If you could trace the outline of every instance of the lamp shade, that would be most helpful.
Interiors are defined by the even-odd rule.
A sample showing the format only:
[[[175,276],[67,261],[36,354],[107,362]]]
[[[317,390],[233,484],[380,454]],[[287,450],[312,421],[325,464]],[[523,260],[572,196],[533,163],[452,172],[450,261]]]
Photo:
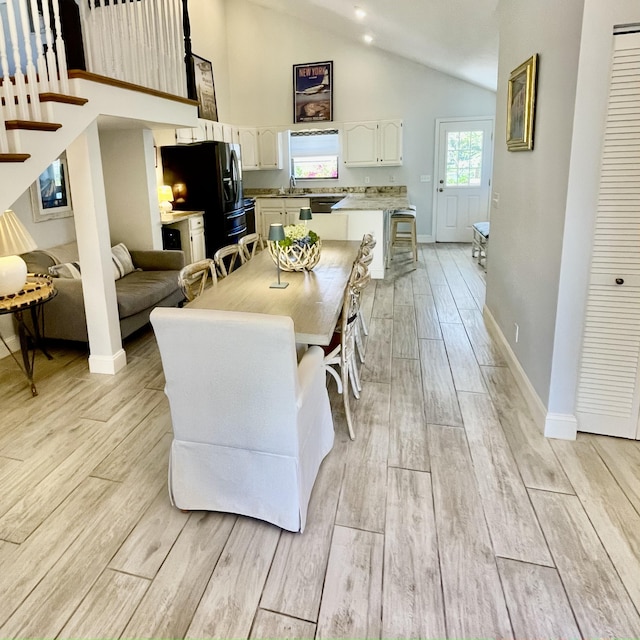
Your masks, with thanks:
[[[312,215],[311,208],[309,207],[302,207],[300,210],[299,215],[299,219],[302,220],[310,220],[312,219]]]
[[[26,252],[36,250],[37,244],[12,210],[5,210],[4,213],[0,213],[0,257],[20,254]]]
[[[271,241],[279,241],[285,239],[285,235],[283,226],[280,222],[275,224],[271,224],[269,230],[269,234],[268,239]]]
[[[173,191],[171,187],[167,185],[163,185],[158,187],[158,196],[159,202],[172,202],[174,199],[173,195]]]
[[[16,293],[22,289],[26,282],[27,270],[26,263],[17,254],[35,250],[38,246],[12,210],[5,210],[0,216],[0,296],[6,296]]]

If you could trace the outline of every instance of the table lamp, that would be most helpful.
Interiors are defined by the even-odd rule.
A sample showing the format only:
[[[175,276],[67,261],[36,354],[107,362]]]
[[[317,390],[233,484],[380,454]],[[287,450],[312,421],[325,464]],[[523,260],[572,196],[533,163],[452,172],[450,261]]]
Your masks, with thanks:
[[[277,261],[276,259],[278,282],[270,284],[270,288],[280,288],[282,289],[287,287],[289,283],[280,281],[280,244],[278,242],[285,239],[284,226],[280,223],[275,224],[270,224],[268,240],[276,243],[277,251]]]
[[[173,191],[171,186],[166,185],[162,185],[158,187],[158,197],[160,209],[162,213],[167,214],[171,212],[173,208],[172,203],[174,199],[173,195]]]
[[[299,220],[304,221],[305,227],[307,226],[307,221],[312,219],[312,215],[311,208],[309,207],[304,207],[300,208],[299,216]]]
[[[5,210],[0,216],[0,296],[5,296],[17,293],[25,286],[27,275],[27,265],[18,254],[35,250],[37,245],[29,233],[12,210]]]
[[[175,183],[172,187],[173,194],[174,198],[174,202],[182,204],[185,203],[187,194],[187,188],[185,183]]]

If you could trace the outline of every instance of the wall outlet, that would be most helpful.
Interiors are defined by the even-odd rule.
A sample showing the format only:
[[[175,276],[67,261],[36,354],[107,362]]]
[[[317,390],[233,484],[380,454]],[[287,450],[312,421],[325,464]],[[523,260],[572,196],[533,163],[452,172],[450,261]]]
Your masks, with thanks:
[[[425,183],[427,183],[431,181],[431,175],[420,175],[420,182]]]
[[[368,184],[370,183],[370,179],[369,176],[365,176],[364,179],[364,184]]]
[[[514,323],[515,335],[515,343],[518,343],[519,341],[519,327],[518,323]]]
[[[494,191],[492,194],[492,202],[493,206],[495,209],[499,208],[500,197],[499,193]]]

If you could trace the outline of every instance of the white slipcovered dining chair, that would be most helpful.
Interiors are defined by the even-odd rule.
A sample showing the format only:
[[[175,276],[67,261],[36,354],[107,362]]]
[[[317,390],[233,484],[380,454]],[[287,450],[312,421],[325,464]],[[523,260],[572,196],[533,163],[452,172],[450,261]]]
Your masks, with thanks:
[[[165,392],[169,400],[174,436],[171,448],[169,468],[169,491],[172,503],[180,509],[231,512],[261,519],[291,531],[302,531],[305,526],[308,502],[320,464],[333,445],[334,434],[321,347],[310,346],[298,364],[293,323],[290,317],[203,309],[156,308],[150,315],[160,351],[166,381]],[[258,366],[246,366],[249,358]]]

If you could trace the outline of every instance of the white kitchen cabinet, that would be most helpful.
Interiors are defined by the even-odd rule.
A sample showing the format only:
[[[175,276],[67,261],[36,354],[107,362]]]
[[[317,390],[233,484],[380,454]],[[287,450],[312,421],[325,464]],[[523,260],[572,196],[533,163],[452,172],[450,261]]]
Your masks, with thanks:
[[[397,166],[402,165],[402,145],[403,129],[401,120],[386,120],[382,121],[375,121],[344,123],[343,128],[343,159],[346,166],[354,167]]]
[[[193,263],[206,258],[206,250],[204,230],[204,222],[203,215],[190,215],[190,216],[165,225],[171,228],[177,229],[180,233],[181,247],[185,254],[185,260],[187,264]]]
[[[282,169],[283,164],[282,157],[281,133],[275,128],[262,128],[258,130],[258,167],[261,169]]]
[[[284,225],[295,224],[299,221],[299,214],[300,208],[309,206],[310,202],[308,198],[284,198],[256,198],[256,204],[257,228],[266,240],[267,239],[270,225],[280,223]],[[314,226],[309,225],[311,229]]]
[[[233,134],[234,130],[232,125],[222,123],[222,141],[225,142],[230,143],[234,142]]]
[[[239,127],[235,129],[234,142],[239,143],[241,147],[241,158],[243,170],[255,170],[259,168],[258,133],[257,128],[243,127]]]

